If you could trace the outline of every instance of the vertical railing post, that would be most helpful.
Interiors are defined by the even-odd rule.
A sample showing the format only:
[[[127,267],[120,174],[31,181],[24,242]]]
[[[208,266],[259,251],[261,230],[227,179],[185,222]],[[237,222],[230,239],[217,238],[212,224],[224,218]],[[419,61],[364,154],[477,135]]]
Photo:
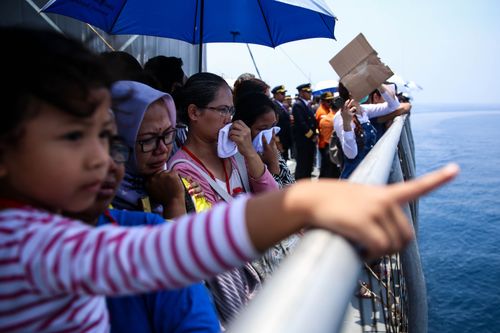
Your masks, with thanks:
[[[408,326],[411,330],[411,333],[426,333],[428,322],[428,311],[426,286],[417,239],[416,237],[400,254],[406,284],[408,299]],[[398,159],[395,158],[393,169],[389,182],[399,182],[403,181],[403,173]],[[403,208],[405,213],[410,221],[413,222],[414,227],[418,225],[413,219],[413,214],[410,208],[410,204],[405,204]]]

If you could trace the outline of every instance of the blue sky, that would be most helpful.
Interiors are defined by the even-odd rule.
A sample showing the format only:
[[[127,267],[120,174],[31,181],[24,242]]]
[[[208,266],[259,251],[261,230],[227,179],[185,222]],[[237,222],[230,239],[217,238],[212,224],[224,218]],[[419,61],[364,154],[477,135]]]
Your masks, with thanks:
[[[313,39],[288,43],[274,49],[256,45],[250,45],[262,78],[271,86],[285,84],[290,93],[294,94],[296,85],[306,82],[316,83],[323,80],[339,78],[327,62],[359,33],[363,33],[384,62],[397,74],[408,80],[414,81],[423,87],[422,91],[414,93],[415,103],[459,103],[500,104],[500,1],[488,0],[465,1],[437,0],[326,0],[333,12],[338,18],[335,33],[337,41],[326,39]],[[233,79],[243,72],[256,73],[245,44],[208,44],[207,70]]]

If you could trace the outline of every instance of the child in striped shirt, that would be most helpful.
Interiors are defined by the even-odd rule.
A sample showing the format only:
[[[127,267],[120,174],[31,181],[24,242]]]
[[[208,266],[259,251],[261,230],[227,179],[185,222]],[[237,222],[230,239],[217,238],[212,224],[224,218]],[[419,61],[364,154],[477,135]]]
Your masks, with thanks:
[[[400,250],[414,235],[401,209],[401,204],[435,188],[452,178],[458,171],[456,167],[450,167],[412,182],[385,187],[371,187],[332,180],[315,182],[303,181],[283,191],[276,191],[253,197],[244,196],[228,204],[217,205],[205,213],[180,217],[175,222],[153,227],[126,228],[112,225],[96,228],[60,215],[60,211],[75,212],[83,211],[93,203],[107,173],[109,160],[109,140],[111,127],[109,81],[99,59],[80,44],[57,33],[20,28],[0,27],[0,41],[16,47],[0,53],[0,64],[5,85],[0,95],[3,103],[0,122],[0,332],[109,332],[109,325],[105,302],[105,295],[124,295],[181,287],[214,275],[253,259],[277,241],[307,226],[326,228],[364,246],[370,258]],[[340,193],[332,203],[331,193]]]

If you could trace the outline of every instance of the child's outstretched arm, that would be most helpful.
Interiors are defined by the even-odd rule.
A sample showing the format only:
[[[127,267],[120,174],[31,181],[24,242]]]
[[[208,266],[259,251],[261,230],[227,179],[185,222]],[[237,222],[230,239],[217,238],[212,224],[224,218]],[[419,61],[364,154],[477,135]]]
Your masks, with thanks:
[[[263,251],[272,244],[305,226],[318,227],[328,229],[357,243],[367,249],[369,257],[375,257],[400,250],[413,238],[413,231],[401,208],[401,205],[433,190],[454,178],[460,169],[455,165],[450,165],[415,180],[388,186],[369,186],[333,180],[322,180],[318,182],[302,181],[282,193],[276,192],[256,197],[248,201],[246,211],[247,226],[250,238],[257,251]]]
[[[419,179],[402,184],[387,186],[368,186],[333,180],[322,180],[318,182],[302,181],[286,190],[272,192],[250,198],[237,199],[231,204],[220,204],[205,213],[184,216],[158,227],[138,227],[132,228],[109,226],[95,228],[44,212],[33,212],[29,210],[7,210],[1,216],[5,230],[18,230],[9,235],[18,240],[9,250],[17,260],[14,268],[27,274],[29,280],[18,283],[25,289],[27,281],[34,290],[52,294],[101,294],[112,295],[138,293],[185,286],[241,265],[254,258],[273,244],[304,227],[319,227],[331,230],[365,247],[372,257],[399,250],[413,237],[412,230],[400,207],[404,203],[430,191],[450,180],[459,172],[457,166],[449,166]]]

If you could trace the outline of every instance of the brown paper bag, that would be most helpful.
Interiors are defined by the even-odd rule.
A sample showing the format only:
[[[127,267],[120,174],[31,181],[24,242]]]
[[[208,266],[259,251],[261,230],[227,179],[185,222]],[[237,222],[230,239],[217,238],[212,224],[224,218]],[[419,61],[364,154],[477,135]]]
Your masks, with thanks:
[[[359,101],[374,90],[394,74],[390,68],[381,62],[376,51],[372,48],[362,33],[360,34],[347,45],[330,60],[330,64],[340,78],[340,82],[348,89],[354,99]]]

